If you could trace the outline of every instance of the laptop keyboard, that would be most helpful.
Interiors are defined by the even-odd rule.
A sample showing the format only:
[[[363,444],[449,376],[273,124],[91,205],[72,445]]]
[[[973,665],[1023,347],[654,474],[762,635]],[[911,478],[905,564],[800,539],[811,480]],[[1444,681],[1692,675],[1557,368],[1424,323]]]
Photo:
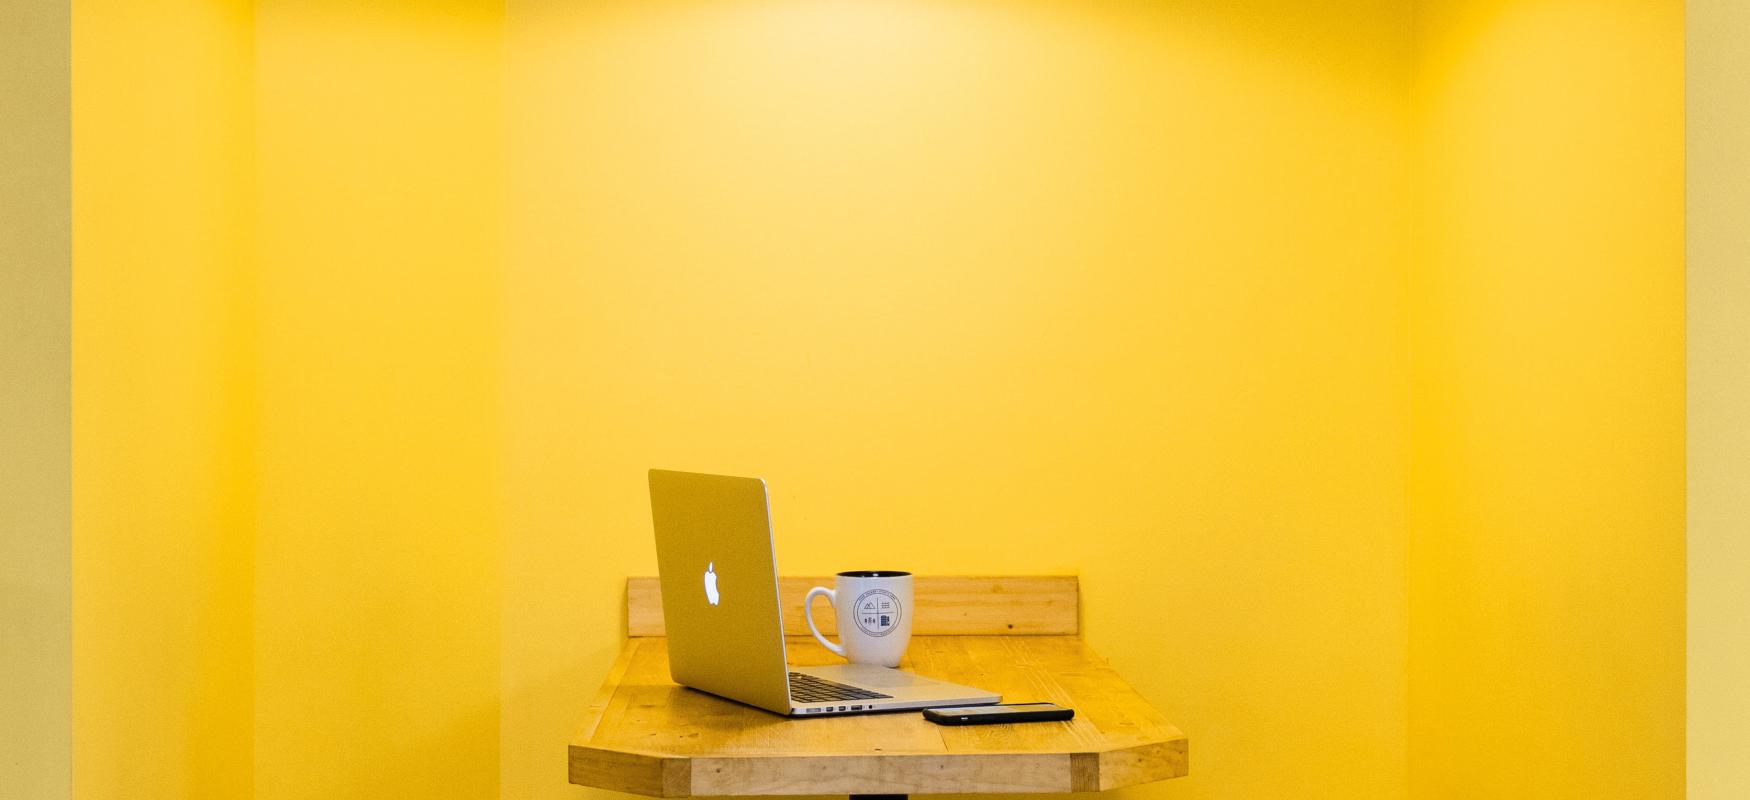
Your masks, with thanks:
[[[892,696],[821,679],[813,676],[795,672],[788,672],[790,694],[793,701],[801,703],[830,702],[892,698]]]

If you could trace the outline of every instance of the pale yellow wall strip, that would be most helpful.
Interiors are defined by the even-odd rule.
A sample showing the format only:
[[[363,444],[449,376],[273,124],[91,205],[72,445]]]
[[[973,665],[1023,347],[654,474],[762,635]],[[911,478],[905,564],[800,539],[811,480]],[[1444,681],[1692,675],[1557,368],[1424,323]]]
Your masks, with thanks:
[[[0,796],[52,799],[69,797],[71,750],[70,709],[71,612],[70,549],[70,338],[69,9],[65,0],[15,0],[0,6]]]
[[[1700,799],[1750,797],[1750,762],[1743,757],[1750,736],[1750,612],[1750,224],[1750,35],[1750,6],[1739,0],[1700,0],[1689,3],[1687,24],[1688,316],[1688,580],[1688,797]]]

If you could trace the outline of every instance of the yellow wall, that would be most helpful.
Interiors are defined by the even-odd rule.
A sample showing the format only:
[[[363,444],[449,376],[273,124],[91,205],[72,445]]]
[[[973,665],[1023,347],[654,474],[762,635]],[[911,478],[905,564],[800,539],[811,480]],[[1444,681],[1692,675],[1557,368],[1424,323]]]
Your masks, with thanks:
[[[561,761],[576,715],[620,645],[623,577],[654,571],[643,470],[655,465],[767,476],[785,572],[902,562],[917,571],[1079,572],[1087,636],[1195,741],[1192,777],[1125,793],[1149,797],[1670,796],[1683,784],[1681,24],[1676,2],[1200,0],[1154,7],[1038,2],[398,3],[292,0],[159,6],[80,0],[74,11],[74,713],[79,796],[573,798]]]
[[[69,8],[63,0],[17,0],[0,9],[0,795],[53,800],[69,796],[71,772],[70,680],[71,646],[70,349],[71,233]]]
[[[1417,236],[1411,293],[1412,347],[1410,658],[1410,775],[1415,797],[1675,797],[1683,792],[1684,484],[1682,4],[1675,2],[1499,2],[1432,0],[1417,4]]]
[[[1736,0],[1691,0],[1687,6],[1688,312],[1688,472],[1689,476],[1688,737],[1689,798],[1709,800],[1750,796],[1750,762],[1743,757],[1750,726],[1750,608],[1750,472],[1750,300],[1750,142],[1750,6]]]
[[[247,449],[243,446],[249,425],[247,312],[250,150],[250,13],[248,4],[201,1],[145,4],[115,0],[80,0],[73,4],[73,554],[73,663],[74,789],[79,798],[142,797],[233,798],[247,796],[251,772],[250,553]]]
[[[777,2],[681,4],[518,2],[508,5],[508,251],[504,323],[506,472],[503,763],[506,797],[570,797],[559,749],[620,644],[623,577],[654,572],[644,469],[656,466],[765,475],[773,489],[781,570],[799,572],[894,564],[926,572],[1081,572],[1088,637],[1195,741],[1192,777],[1132,792],[1159,797],[1391,797],[1403,793],[1405,605],[1403,576],[1405,363],[1401,284],[1407,251],[1409,7],[1403,3],[1199,2],[1100,10],[1083,4]]]
[[[497,525],[497,392],[500,187],[501,6],[486,2],[360,4],[344,0],[262,0],[257,10],[259,404],[253,451],[258,461],[255,608],[256,798],[489,798],[497,795],[500,543]]]

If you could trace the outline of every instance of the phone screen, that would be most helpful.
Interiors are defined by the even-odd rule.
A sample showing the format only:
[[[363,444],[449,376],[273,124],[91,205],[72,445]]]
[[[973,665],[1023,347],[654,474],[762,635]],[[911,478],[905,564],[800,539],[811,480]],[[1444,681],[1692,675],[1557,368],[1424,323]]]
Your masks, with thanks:
[[[938,714],[963,716],[1019,713],[1035,711],[1059,710],[1059,706],[1049,703],[1033,703],[1031,704],[994,705],[987,705],[952,707],[944,707],[932,709]]]

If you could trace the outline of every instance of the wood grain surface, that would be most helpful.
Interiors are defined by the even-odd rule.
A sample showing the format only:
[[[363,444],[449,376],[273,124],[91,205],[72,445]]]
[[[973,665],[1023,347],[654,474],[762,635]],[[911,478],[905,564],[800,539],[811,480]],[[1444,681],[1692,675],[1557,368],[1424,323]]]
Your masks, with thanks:
[[[666,639],[651,636],[631,637],[570,746],[570,780],[574,783],[662,797],[754,795],[1039,792],[1096,791],[1179,776],[1187,773],[1187,738],[1131,689],[1105,662],[1075,636],[915,636],[903,666],[916,672],[1000,692],[1006,702],[1048,701],[1076,709],[1072,721],[959,727],[936,726],[915,711],[795,720],[675,685],[668,676]],[[809,666],[837,661],[811,638],[792,637],[788,642],[791,663]]]

